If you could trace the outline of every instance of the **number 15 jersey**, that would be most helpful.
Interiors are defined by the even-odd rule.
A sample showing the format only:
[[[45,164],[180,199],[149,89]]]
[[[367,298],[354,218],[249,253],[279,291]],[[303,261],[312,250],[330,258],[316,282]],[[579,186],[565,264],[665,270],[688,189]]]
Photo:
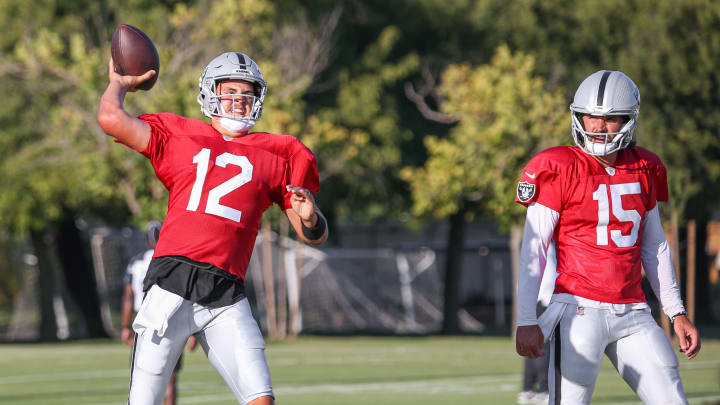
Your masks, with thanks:
[[[666,169],[658,157],[646,149],[636,147],[620,151],[615,166],[606,169],[594,158],[575,147],[560,146],[548,149],[535,156],[524,169],[517,191],[516,201],[526,206],[534,201],[561,214],[553,234],[556,246],[558,276],[554,293],[566,293],[603,302],[618,303],[642,302],[646,300],[641,287],[641,253],[642,225],[646,212],[652,210],[659,201],[668,201]]]
[[[291,194],[284,189],[287,184],[299,185],[316,194],[320,189],[315,157],[309,149],[293,136],[264,133],[252,133],[236,138],[226,138],[205,122],[168,113],[142,115],[138,118],[149,124],[151,131],[149,143],[141,153],[149,158],[158,178],[169,191],[168,210],[155,251],[154,257],[177,255],[218,267],[244,280],[263,212],[274,202],[284,209],[291,208],[290,199]]]

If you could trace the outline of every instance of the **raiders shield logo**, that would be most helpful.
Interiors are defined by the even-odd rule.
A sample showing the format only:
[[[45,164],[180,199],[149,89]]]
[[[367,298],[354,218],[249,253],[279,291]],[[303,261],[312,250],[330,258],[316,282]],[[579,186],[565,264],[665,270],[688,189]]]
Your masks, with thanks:
[[[526,202],[534,197],[536,188],[535,184],[531,184],[523,181],[518,183],[517,190],[517,195],[518,199],[522,202]]]

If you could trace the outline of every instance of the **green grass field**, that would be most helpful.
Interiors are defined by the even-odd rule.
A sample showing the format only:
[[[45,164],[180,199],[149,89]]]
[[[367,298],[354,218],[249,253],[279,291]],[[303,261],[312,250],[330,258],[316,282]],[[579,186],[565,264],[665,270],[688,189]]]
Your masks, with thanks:
[[[521,383],[522,361],[514,352],[514,345],[509,338],[481,337],[302,337],[295,341],[272,342],[268,346],[267,353],[278,405],[317,404],[514,404]],[[0,404],[15,405],[122,405],[126,402],[129,371],[129,348],[113,341],[83,341],[57,344],[0,344]],[[179,404],[205,404],[228,405],[236,403],[225,384],[199,349],[186,355],[179,382],[180,392]],[[720,340],[705,340],[699,358],[689,361],[681,359],[681,372],[690,404],[707,404],[720,402]],[[601,371],[592,404],[641,404],[606,360]]]

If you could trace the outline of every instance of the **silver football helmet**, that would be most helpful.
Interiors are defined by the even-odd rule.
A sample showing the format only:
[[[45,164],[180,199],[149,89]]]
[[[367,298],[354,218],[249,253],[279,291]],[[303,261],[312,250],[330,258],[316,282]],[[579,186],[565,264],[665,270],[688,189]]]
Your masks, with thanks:
[[[248,56],[239,52],[226,52],[216,57],[207,65],[199,79],[199,86],[200,90],[197,100],[201,107],[202,114],[210,118],[217,117],[245,121],[249,121],[251,124],[260,119],[265,96],[267,92],[267,85],[257,64]],[[220,101],[220,95],[216,93],[219,82],[230,79],[243,80],[253,83],[255,96],[241,96],[253,98],[251,112],[247,117],[236,118],[232,111],[225,111]],[[223,95],[227,97],[242,97],[239,95]]]
[[[616,71],[601,70],[590,75],[579,86],[575,94],[573,102],[570,106],[572,121],[572,132],[575,144],[589,154],[595,156],[604,156],[628,147],[634,145],[636,128],[640,105],[640,96],[639,89],[631,79],[622,72]],[[620,130],[612,133],[592,133],[585,131],[582,121],[583,114],[595,116],[620,115],[629,117]],[[599,142],[588,139],[588,135],[592,135],[596,141],[598,137],[605,137],[604,142]]]

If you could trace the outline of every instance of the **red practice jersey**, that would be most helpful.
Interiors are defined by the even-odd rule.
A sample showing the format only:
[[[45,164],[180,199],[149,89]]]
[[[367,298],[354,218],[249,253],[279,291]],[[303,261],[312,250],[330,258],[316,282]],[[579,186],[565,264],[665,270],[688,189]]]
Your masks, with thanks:
[[[209,263],[244,279],[263,212],[274,202],[284,209],[291,208],[290,199],[291,194],[285,190],[287,183],[303,187],[314,193],[319,192],[319,180],[315,157],[309,149],[293,136],[264,133],[251,133],[235,139],[225,138],[208,123],[168,113],[142,115],[138,117],[150,125],[151,133],[148,145],[141,153],[149,158],[157,176],[169,191],[168,210],[155,251],[154,257],[178,255],[200,262]]]
[[[645,302],[645,297],[641,287],[641,252],[642,224],[647,211],[652,210],[659,201],[668,201],[668,191],[666,169],[658,157],[648,150],[638,147],[621,150],[614,168],[604,169],[595,158],[576,147],[558,146],[544,151],[535,156],[524,169],[517,191],[516,201],[526,206],[534,201],[558,212],[560,216],[553,235],[556,246],[558,276],[554,293],[566,293],[603,302],[618,303]]]

